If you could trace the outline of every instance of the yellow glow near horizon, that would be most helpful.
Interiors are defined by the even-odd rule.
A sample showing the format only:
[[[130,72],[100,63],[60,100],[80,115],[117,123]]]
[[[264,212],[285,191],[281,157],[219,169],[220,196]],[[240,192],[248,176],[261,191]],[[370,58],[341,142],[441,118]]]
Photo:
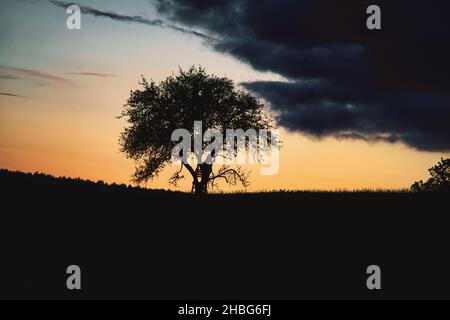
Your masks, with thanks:
[[[118,137],[125,123],[115,118],[120,112],[121,106],[116,104],[108,108],[108,101],[99,100],[96,109],[86,113],[80,105],[67,102],[66,106],[62,107],[53,101],[38,102],[26,99],[18,99],[2,96],[0,100],[0,167],[12,170],[47,173],[58,176],[80,177],[86,179],[120,183],[130,183],[130,177],[134,169],[134,163],[119,153]],[[416,151],[399,144],[374,143],[370,144],[360,141],[339,141],[332,138],[317,140],[280,130],[283,146],[280,152],[280,170],[276,176],[260,176],[258,166],[246,168],[252,171],[251,184],[247,191],[290,189],[319,189],[323,190],[372,188],[407,188],[416,180],[426,178],[428,168],[449,154],[429,153]],[[176,168],[170,165],[162,172],[160,177],[146,185],[150,188],[159,188],[189,191],[191,183],[188,179],[177,189],[168,184],[167,179]],[[117,90],[114,95],[104,100],[124,101],[128,93]],[[223,191],[236,191],[243,187],[234,188],[223,185]]]

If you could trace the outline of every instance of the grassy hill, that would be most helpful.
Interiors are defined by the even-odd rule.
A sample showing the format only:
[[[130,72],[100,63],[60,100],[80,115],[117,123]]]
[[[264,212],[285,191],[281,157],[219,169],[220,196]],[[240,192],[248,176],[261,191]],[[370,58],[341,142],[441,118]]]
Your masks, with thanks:
[[[0,183],[2,199],[0,242],[2,257],[0,265],[0,298],[90,298],[189,299],[205,298],[248,299],[354,298],[450,298],[450,257],[448,253],[450,240],[449,194],[417,194],[406,192],[347,192],[343,193],[293,192],[210,195],[201,199],[183,193],[152,190],[63,178],[0,170]],[[82,268],[82,291],[73,292],[66,289],[66,268],[73,263]],[[373,264],[380,265],[382,272],[382,290],[375,292],[366,289],[366,267]]]

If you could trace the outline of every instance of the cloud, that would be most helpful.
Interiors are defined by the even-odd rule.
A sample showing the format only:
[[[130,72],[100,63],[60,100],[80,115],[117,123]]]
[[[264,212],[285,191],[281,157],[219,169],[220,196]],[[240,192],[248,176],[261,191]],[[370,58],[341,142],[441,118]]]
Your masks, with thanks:
[[[17,98],[28,98],[28,97],[21,95],[5,92],[0,92],[0,95],[5,96]]]
[[[450,114],[450,96],[419,93],[401,94],[382,94],[377,91],[361,87],[356,93],[353,86],[341,85],[321,80],[312,80],[291,83],[283,82],[254,82],[242,84],[249,90],[257,93],[277,108],[279,124],[291,131],[300,131],[306,134],[317,137],[335,136],[340,139],[361,139],[367,141],[403,142],[417,149],[428,151],[449,150],[450,132],[449,124]]]
[[[217,40],[206,42],[214,50],[234,57],[260,71],[269,71],[283,76],[289,82],[276,82],[264,81],[243,83],[245,87],[268,101],[276,112],[279,124],[291,130],[317,137],[333,136],[340,139],[361,139],[368,141],[402,142],[416,149],[430,151],[450,151],[450,62],[450,21],[447,16],[450,6],[449,1],[437,0],[430,3],[403,0],[391,1],[376,1],[382,10],[382,30],[370,31],[366,28],[366,8],[373,2],[364,0],[347,0],[344,6],[340,1],[328,0],[269,1],[231,0],[206,1],[190,0],[157,0],[157,9],[163,17],[189,28],[195,28]]]
[[[155,19],[153,20],[145,18],[141,16],[130,16],[108,11],[102,11],[91,7],[79,5],[82,13],[95,16],[96,17],[108,18],[114,20],[123,22],[127,22],[143,24],[153,26],[163,26],[163,21],[159,19]],[[72,2],[66,2],[55,0],[49,0],[49,2],[58,7],[65,9],[71,5],[76,3]]]
[[[0,79],[9,80],[16,80],[21,78],[13,75],[3,74],[1,76],[0,74]]]
[[[101,73],[93,72],[66,72],[65,74],[69,75],[80,76],[84,76],[101,77],[118,77],[118,75],[114,74]]]
[[[52,82],[61,83],[70,83],[70,80],[57,76],[37,70],[17,67],[5,66],[1,66],[0,64],[0,70],[6,71],[7,72],[10,79],[15,78],[26,77],[35,78]]]
[[[121,22],[142,24],[150,26],[154,26],[163,28],[167,28],[198,37],[209,40],[213,40],[213,38],[203,33],[171,24],[166,24],[163,20],[157,19],[150,19],[137,15],[126,15],[114,12],[101,10],[93,8],[88,6],[78,5],[80,7],[81,13],[98,17],[103,18],[107,18],[112,20]],[[56,0],[49,0],[50,3],[58,7],[65,9],[71,5],[77,3],[71,2],[67,2]]]

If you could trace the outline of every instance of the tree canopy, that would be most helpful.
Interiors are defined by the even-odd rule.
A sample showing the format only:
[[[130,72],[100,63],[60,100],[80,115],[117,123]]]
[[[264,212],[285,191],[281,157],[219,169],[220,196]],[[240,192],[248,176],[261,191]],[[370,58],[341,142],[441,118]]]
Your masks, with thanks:
[[[436,165],[429,169],[430,177],[426,182],[420,181],[414,183],[411,187],[412,190],[416,192],[431,191],[450,191],[450,158],[445,159],[441,158],[441,161]]]
[[[272,119],[265,110],[262,101],[248,93],[237,88],[232,80],[228,78],[207,74],[204,68],[194,66],[185,71],[180,68],[177,74],[173,74],[161,82],[147,81],[143,76],[140,84],[142,88],[132,91],[121,115],[128,123],[121,134],[120,139],[121,151],[136,162],[136,168],[133,177],[134,182],[138,183],[145,182],[159,175],[161,171],[170,161],[172,157],[172,151],[177,142],[172,141],[172,133],[176,130],[182,128],[190,132],[193,137],[195,133],[194,122],[202,121],[202,130],[216,129],[224,134],[227,129],[258,130],[270,130],[272,126]],[[240,183],[244,186],[248,186],[248,173],[240,168],[227,165],[221,167],[217,171],[213,171],[212,163],[199,163],[192,165],[186,162],[182,162],[179,170],[171,177],[170,182],[176,185],[179,180],[183,178],[182,172],[185,168],[193,179],[193,189],[197,193],[204,193],[219,180],[232,184]],[[207,146],[207,141],[202,141],[202,147]],[[240,151],[236,149],[234,154]]]

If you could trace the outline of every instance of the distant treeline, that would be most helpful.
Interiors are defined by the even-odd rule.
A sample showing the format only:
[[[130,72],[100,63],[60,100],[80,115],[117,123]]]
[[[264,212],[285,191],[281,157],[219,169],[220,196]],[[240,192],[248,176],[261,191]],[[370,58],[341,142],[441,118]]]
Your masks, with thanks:
[[[108,184],[101,180],[97,181],[85,180],[80,178],[60,177],[55,177],[49,174],[37,173],[26,173],[18,171],[12,171],[4,169],[0,169],[0,182],[1,188],[28,188],[32,187],[39,191],[55,188],[62,191],[61,189],[69,190],[98,191],[129,191],[141,193],[150,193],[185,194],[187,193],[176,191],[172,191],[161,189],[152,189],[135,186],[128,184],[115,184],[117,183]],[[302,191],[282,190],[268,190],[257,192],[245,192],[246,195],[250,195],[289,194],[312,193],[320,194],[327,193],[402,193],[409,192],[409,189],[395,189],[391,190],[381,189],[366,189],[350,190],[338,189],[333,191],[313,190]],[[236,195],[242,195],[242,192],[234,192],[230,193],[218,193],[231,196]],[[214,196],[219,194],[213,193],[208,196]]]
[[[151,193],[160,192],[172,192],[159,189],[149,189],[130,185],[113,183],[109,184],[101,180],[96,182],[79,178],[61,177],[55,177],[49,174],[37,173],[26,173],[18,171],[12,171],[4,169],[0,169],[0,182],[1,188],[36,188],[36,191],[55,188],[62,189],[75,189],[79,190],[82,189],[86,191],[92,191],[96,190],[101,191],[107,190],[114,191],[153,192]]]

